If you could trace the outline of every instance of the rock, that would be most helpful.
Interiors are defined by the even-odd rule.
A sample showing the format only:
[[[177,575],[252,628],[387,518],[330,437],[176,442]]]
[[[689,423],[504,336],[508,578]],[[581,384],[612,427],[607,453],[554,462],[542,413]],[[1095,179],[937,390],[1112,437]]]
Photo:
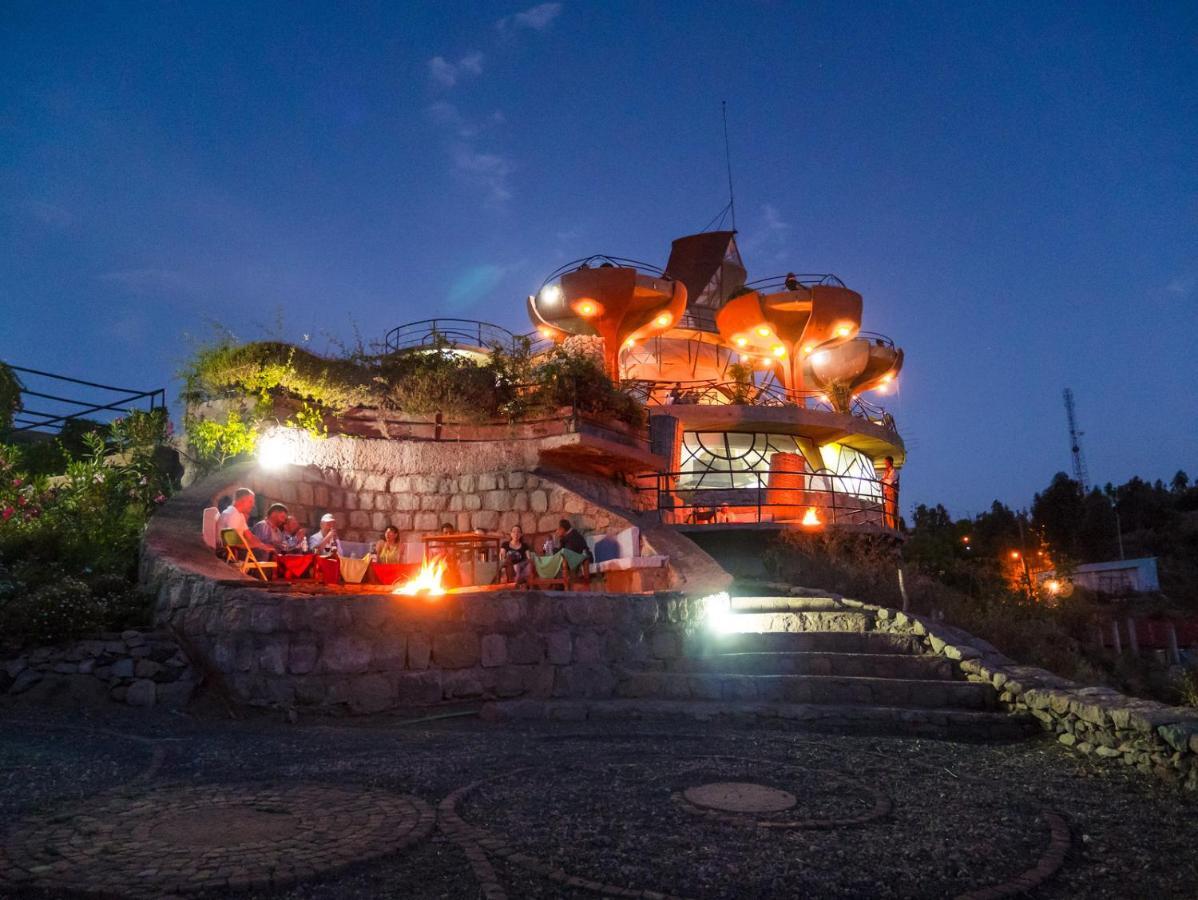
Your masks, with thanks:
[[[152,679],[164,670],[160,664],[148,659],[140,659],[136,662],[135,669],[135,674],[138,679]]]
[[[95,659],[83,659],[78,665],[78,672],[81,674],[91,674],[95,668]]]
[[[566,631],[556,631],[548,634],[546,642],[547,646],[547,653],[549,662],[555,665],[568,665],[572,660],[572,642],[570,633]]]
[[[21,657],[7,661],[4,665],[4,670],[8,676],[14,679],[23,671],[27,668],[27,661],[25,657]]]
[[[1178,751],[1185,751],[1190,747],[1193,740],[1198,737],[1198,721],[1185,721],[1177,723],[1159,726],[1156,731],[1171,747]]]
[[[381,674],[371,674],[359,678],[355,678],[350,688],[349,705],[354,712],[367,714],[380,712],[391,707],[396,700],[396,690],[388,678]]]
[[[432,705],[440,702],[442,698],[441,673],[437,671],[401,673],[397,679],[397,702],[401,705]]]
[[[407,654],[408,668],[412,670],[424,670],[428,668],[430,660],[432,647],[431,638],[425,633],[416,633],[408,636]]]
[[[1077,743],[1077,739],[1072,733],[1065,733],[1058,736],[1058,741],[1066,746],[1072,747]]]
[[[20,672],[14,680],[9,689],[9,693],[14,694],[20,694],[42,681],[43,675],[39,672],[27,668]]]
[[[324,671],[335,673],[358,673],[365,672],[370,662],[371,654],[371,647],[365,640],[349,635],[334,636],[326,641],[321,658],[321,666]]]
[[[507,661],[507,638],[501,634],[488,634],[483,637],[481,643],[481,664],[485,667],[503,666]]]
[[[128,705],[138,707],[153,707],[156,701],[157,687],[153,681],[148,679],[138,679],[129,685],[125,697],[125,701]]]
[[[477,665],[480,660],[480,642],[477,634],[473,632],[457,632],[436,636],[433,646],[433,659],[440,668],[448,669],[467,668]]]
[[[315,667],[319,652],[317,646],[312,643],[297,643],[290,646],[288,652],[288,671],[294,674],[306,674],[312,672]]]
[[[121,638],[125,643],[129,647],[139,646],[145,643],[145,637],[141,632],[134,630],[128,630],[121,633]]]
[[[135,674],[135,661],[131,658],[123,658],[116,661],[111,668],[111,676],[114,678],[133,678]]]

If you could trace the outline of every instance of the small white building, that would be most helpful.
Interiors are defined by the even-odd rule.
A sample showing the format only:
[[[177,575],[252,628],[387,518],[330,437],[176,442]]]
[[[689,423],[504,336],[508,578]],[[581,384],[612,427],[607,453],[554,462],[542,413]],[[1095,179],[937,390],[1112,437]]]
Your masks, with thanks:
[[[1075,585],[1096,592],[1113,595],[1159,591],[1159,585],[1156,557],[1140,558],[1078,565],[1069,580]],[[1056,578],[1055,570],[1036,574],[1040,582]]]

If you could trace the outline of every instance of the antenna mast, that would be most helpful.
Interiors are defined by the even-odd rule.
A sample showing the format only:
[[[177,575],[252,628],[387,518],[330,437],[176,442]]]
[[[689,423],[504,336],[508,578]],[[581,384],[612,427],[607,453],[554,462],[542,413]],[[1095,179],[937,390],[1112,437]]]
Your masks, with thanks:
[[[1081,485],[1083,493],[1089,492],[1088,475],[1085,459],[1080,440],[1084,433],[1078,430],[1076,422],[1073,393],[1071,388],[1066,388],[1063,393],[1069,431],[1074,479]]]
[[[734,197],[731,166],[730,159],[730,149],[727,124],[726,101],[721,101],[725,144],[727,174],[730,200],[728,207],[730,211],[732,228],[735,233],[736,230]]]

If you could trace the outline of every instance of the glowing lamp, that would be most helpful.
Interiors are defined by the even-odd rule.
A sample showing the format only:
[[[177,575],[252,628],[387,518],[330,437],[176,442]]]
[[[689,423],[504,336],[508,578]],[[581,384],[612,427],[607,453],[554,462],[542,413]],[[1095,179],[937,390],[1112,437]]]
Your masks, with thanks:
[[[1060,582],[1054,579],[1052,579],[1045,582],[1045,588],[1050,595],[1055,595],[1060,592],[1061,586]]]
[[[735,342],[738,347],[742,347],[746,346],[747,342],[746,338],[737,336],[735,339]]]
[[[657,317],[655,321],[658,326],[663,327],[669,326],[671,323],[671,317],[667,314],[662,314]]]
[[[540,293],[540,297],[543,302],[552,304],[560,301],[562,296],[562,291],[559,285],[554,284],[545,286]]]
[[[731,603],[729,595],[725,592],[721,592],[703,598],[699,601],[704,611],[704,618],[706,626],[713,631],[720,633],[730,633],[736,630],[736,619],[731,609]]]
[[[773,359],[766,357],[761,358],[761,364],[763,368],[769,368],[773,363]]]
[[[591,301],[583,301],[575,307],[577,313],[584,317],[591,317],[595,315],[599,312],[598,305]]]
[[[291,459],[287,440],[282,434],[272,434],[263,438],[259,443],[257,450],[258,463],[265,469],[278,469],[290,463]]]
[[[837,327],[836,332],[837,336],[841,337],[845,337],[849,336],[852,332],[852,328],[848,325],[843,324]]]
[[[804,354],[809,354],[814,350],[814,345],[808,344],[803,347]]]
[[[888,384],[893,381],[894,377],[894,373],[888,372],[882,376],[882,381]]]
[[[785,347],[782,345],[775,345],[772,350],[774,356],[779,358],[785,355]]]
[[[549,327],[545,326],[540,326],[537,330],[542,337],[547,339],[552,337],[552,331]]]
[[[761,326],[756,329],[758,335],[765,337],[771,333],[769,328],[765,326]]]
[[[1021,557],[1019,551],[1014,551],[1014,550],[1010,552],[1010,558],[1013,560],[1017,560]]]

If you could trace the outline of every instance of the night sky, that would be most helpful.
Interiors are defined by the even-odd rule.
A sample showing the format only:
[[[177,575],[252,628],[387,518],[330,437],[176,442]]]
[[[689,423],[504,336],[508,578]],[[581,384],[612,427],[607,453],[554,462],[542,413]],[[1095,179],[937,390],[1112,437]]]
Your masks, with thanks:
[[[1198,5],[1184,4],[545,3],[133,4],[8,2],[0,6],[0,359],[78,376],[178,393],[174,372],[217,321],[241,337],[280,336],[325,350],[333,340],[378,339],[393,325],[438,314],[484,319],[526,331],[523,299],[561,262],[600,251],[665,263],[671,238],[702,229],[728,200],[719,102],[727,100],[740,246],[752,279],[791,271],[834,272],[865,297],[865,328],[891,335],[908,354],[894,413],[910,450],[902,503],[942,502],[957,515],[983,510],[994,497],[1021,507],[1070,461],[1061,389],[1073,387],[1093,481],[1198,475],[1198,361]]]

